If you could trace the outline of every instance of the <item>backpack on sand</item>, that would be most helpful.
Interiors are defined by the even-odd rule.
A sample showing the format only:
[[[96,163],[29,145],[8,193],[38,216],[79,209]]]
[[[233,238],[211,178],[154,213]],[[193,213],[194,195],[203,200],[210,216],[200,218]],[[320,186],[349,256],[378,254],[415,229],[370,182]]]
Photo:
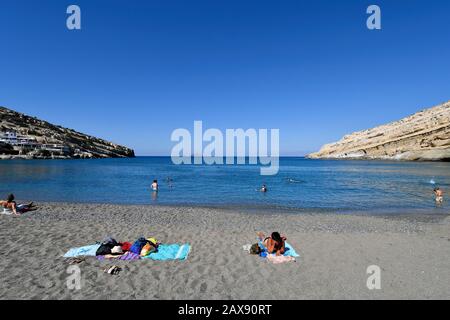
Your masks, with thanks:
[[[252,245],[249,252],[254,255],[258,255],[263,251],[259,245],[258,243]]]
[[[140,238],[134,242],[130,249],[130,252],[132,252],[138,255],[140,255],[143,247],[148,243],[148,239],[147,241],[146,239],[142,237]]]

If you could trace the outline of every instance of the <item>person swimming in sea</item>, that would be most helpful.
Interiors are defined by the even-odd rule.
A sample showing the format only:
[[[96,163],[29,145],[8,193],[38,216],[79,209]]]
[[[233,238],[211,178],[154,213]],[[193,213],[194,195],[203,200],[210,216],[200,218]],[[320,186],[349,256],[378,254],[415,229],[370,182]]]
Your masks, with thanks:
[[[268,254],[276,254],[276,256],[284,255],[285,251],[285,247],[286,237],[281,236],[279,232],[273,232],[270,237],[265,237],[265,235],[261,232],[258,233],[258,238],[267,250]]]
[[[292,178],[286,178],[286,182],[292,184],[304,183],[305,182],[301,180],[297,180]]]
[[[263,192],[264,193],[268,191],[266,184],[263,184],[260,190],[260,192]]]
[[[169,189],[172,189],[173,185],[173,183],[172,185],[173,179],[171,177],[167,177],[166,181],[168,184]]]
[[[435,197],[436,203],[441,204],[443,203],[443,194],[444,194],[442,190],[438,187],[433,190],[433,191],[435,195],[436,199]]]
[[[157,180],[153,180],[153,183],[151,185],[151,189],[154,191],[158,191],[159,187],[158,182]]]

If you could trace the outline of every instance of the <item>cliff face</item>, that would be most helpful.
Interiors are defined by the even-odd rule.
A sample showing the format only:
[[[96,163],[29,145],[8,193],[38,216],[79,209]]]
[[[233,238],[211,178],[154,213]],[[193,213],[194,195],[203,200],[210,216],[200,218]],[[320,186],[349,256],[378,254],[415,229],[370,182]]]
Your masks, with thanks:
[[[0,142],[0,158],[21,158],[30,159],[37,158],[41,159],[54,158],[66,159],[75,158],[105,158],[134,157],[134,150],[125,147],[69,129],[54,125],[42,120],[22,114],[0,106],[0,134],[3,141]],[[7,138],[6,132],[13,133],[18,138]]]
[[[450,160],[450,100],[449,102],[421,111],[401,120],[367,130],[353,133],[344,137],[339,142],[324,145],[319,152],[308,155],[309,158],[350,159],[379,159],[402,160]]]

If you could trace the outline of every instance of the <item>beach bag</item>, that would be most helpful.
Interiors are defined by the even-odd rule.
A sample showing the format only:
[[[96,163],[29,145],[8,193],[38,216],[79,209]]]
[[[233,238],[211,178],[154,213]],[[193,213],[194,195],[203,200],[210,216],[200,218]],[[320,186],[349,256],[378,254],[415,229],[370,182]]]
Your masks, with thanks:
[[[99,248],[98,248],[96,252],[96,256],[101,256],[111,254],[112,247],[110,245],[106,244],[101,244]]]
[[[254,255],[258,255],[263,251],[259,245],[258,243],[252,245],[249,252]]]
[[[139,238],[139,239],[135,241],[133,245],[131,246],[130,251],[138,255],[140,255],[142,248],[149,242],[144,238]]]
[[[153,247],[152,246],[150,243],[148,243],[142,248],[141,253],[141,257],[144,257],[149,255],[150,254]]]
[[[101,244],[110,246],[110,248],[112,248],[119,245],[119,243],[114,239],[110,237],[108,237],[101,242],[103,243]]]
[[[158,251],[158,246],[151,242],[148,242],[143,248],[141,252],[141,256],[146,256],[150,254]]]

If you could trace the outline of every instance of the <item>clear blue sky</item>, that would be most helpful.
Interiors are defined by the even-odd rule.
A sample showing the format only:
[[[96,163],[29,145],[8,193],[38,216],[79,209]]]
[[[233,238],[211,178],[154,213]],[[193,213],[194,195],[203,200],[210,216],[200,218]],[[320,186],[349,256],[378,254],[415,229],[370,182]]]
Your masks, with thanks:
[[[130,1],[116,0],[47,0],[33,1],[13,0],[0,2],[0,104],[55,123],[132,147],[140,155],[169,155],[173,143],[169,140],[172,130],[182,127],[192,128],[194,120],[202,120],[207,128],[280,128],[282,155],[297,155],[318,149],[322,144],[336,140],[345,134],[394,120],[450,99],[450,2],[409,0],[373,1],[347,0],[343,1],[185,0],[134,0]],[[382,10],[382,31],[369,31],[366,27],[366,8],[371,4],[378,4]],[[80,5],[82,12],[82,31],[66,30],[66,7],[71,4]]]

